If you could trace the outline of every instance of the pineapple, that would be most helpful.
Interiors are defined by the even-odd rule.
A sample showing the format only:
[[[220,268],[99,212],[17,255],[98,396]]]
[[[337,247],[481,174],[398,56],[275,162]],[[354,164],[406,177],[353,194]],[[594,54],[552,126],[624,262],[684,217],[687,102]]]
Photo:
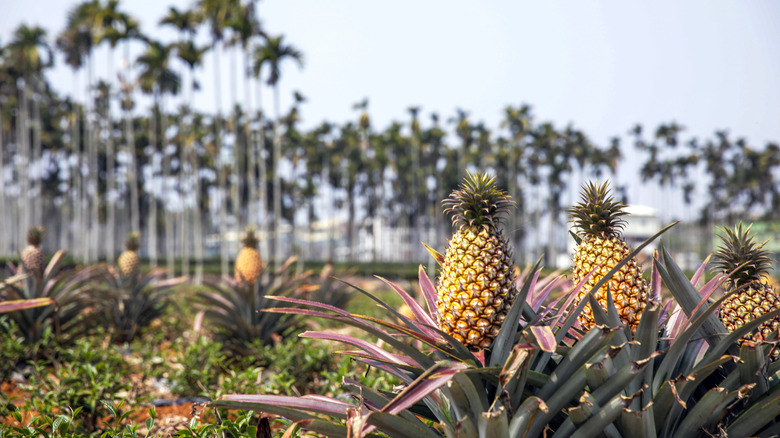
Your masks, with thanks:
[[[573,257],[574,282],[578,283],[593,270],[596,269],[576,297],[577,304],[584,299],[593,287],[622,260],[629,255],[630,251],[622,236],[621,230],[625,223],[621,216],[627,215],[624,204],[615,201],[611,195],[608,182],[600,185],[591,182],[582,186],[581,202],[566,210],[578,231],[579,242]],[[605,310],[607,306],[607,289],[611,292],[615,306],[622,321],[635,331],[648,298],[648,287],[635,258],[632,258],[600,289],[595,293],[595,297]],[[594,326],[593,312],[590,305],[586,305],[579,317],[579,322],[586,331]]]
[[[120,271],[124,277],[129,278],[137,275],[140,268],[140,259],[136,251],[139,249],[139,233],[130,233],[125,243],[125,250],[118,256],[117,263]]]
[[[249,226],[242,242],[243,246],[236,258],[234,272],[235,280],[240,284],[246,283],[253,286],[262,271],[263,265],[263,261],[257,249],[258,241],[253,228]]]
[[[752,320],[766,313],[780,308],[780,298],[777,290],[768,283],[766,275],[771,262],[769,252],[763,248],[766,243],[758,244],[750,233],[750,227],[744,230],[741,223],[732,230],[726,227],[722,228],[723,235],[719,235],[722,243],[715,255],[717,259],[715,265],[716,269],[727,275],[731,275],[731,279],[726,284],[726,293],[731,295],[722,303],[719,316],[726,328],[731,332]],[[760,325],[756,332],[747,335],[741,340],[760,341],[766,340],[769,335],[780,327],[780,315]],[[776,347],[771,354],[776,359],[780,353]]]
[[[451,214],[453,225],[458,228],[451,239],[447,248],[437,288],[437,307],[441,329],[471,349],[481,349],[489,346],[497,335],[516,294],[513,278],[513,270],[511,250],[498,227],[499,216],[509,211],[514,202],[505,192],[497,188],[493,179],[484,174],[468,174],[459,190],[455,190],[443,203],[445,214]]]
[[[46,263],[44,255],[40,248],[40,244],[42,239],[43,227],[33,227],[28,230],[27,237],[28,246],[21,252],[21,259],[25,269],[36,277],[41,277]]]

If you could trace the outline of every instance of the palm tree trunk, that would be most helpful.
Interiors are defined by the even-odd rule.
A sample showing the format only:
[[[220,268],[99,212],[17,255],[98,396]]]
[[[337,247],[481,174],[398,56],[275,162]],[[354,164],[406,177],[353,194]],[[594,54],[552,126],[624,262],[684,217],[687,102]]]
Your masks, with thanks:
[[[113,200],[110,198],[115,195],[115,153],[113,133],[113,120],[111,114],[111,105],[109,100],[105,122],[108,130],[106,138],[106,160],[107,165],[106,174],[106,198],[107,219],[105,244],[106,242],[107,260],[113,260],[116,250],[116,210]],[[107,69],[107,76],[109,79],[113,77],[113,56],[108,56]],[[113,49],[111,54],[113,55]]]
[[[14,222],[10,218],[6,217],[7,212],[6,203],[5,174],[6,169],[5,164],[5,158],[4,135],[5,135],[3,119],[3,112],[0,106],[0,223],[10,223]],[[10,250],[7,245],[6,236],[6,230],[0,231],[0,257],[5,257],[10,254]]]
[[[33,115],[33,143],[32,160],[35,162],[37,170],[33,191],[34,195],[33,214],[33,219],[35,224],[41,224],[43,217],[43,209],[45,193],[43,193],[43,162],[41,138],[42,122],[41,117],[40,106],[41,92],[40,94],[39,80],[31,78],[31,84],[33,87],[32,105]]]
[[[215,41],[214,48],[214,65],[216,104],[217,110],[215,126],[215,138],[217,158],[214,163],[217,165],[218,180],[220,197],[219,228],[220,263],[222,277],[227,276],[229,271],[229,266],[227,248],[228,243],[224,240],[227,234],[227,194],[225,168],[220,157],[222,151],[221,130],[222,125],[221,106],[221,88],[219,54],[219,46]]]
[[[246,173],[248,186],[247,224],[254,224],[257,219],[255,213],[254,208],[257,197],[257,182],[256,178],[257,158],[257,147],[255,131],[251,129],[253,115],[251,94],[250,92],[251,82],[249,79],[249,64],[250,54],[247,47],[244,54],[244,85],[245,89],[244,91],[246,111],[247,116],[245,120],[244,130],[247,141],[247,169]]]
[[[30,189],[30,170],[27,121],[27,108],[28,96],[27,83],[20,91],[19,108],[17,122],[17,136],[19,147],[20,158],[17,173],[19,175],[21,191],[18,199],[21,219],[20,217],[21,230],[25,230],[31,226]],[[24,233],[19,232],[17,236],[18,241],[17,248],[24,248]]]
[[[147,224],[148,246],[150,264],[152,267],[156,267],[158,255],[157,248],[157,221],[158,211],[156,193],[156,166],[155,161],[157,149],[157,100],[155,97],[155,102],[152,108],[152,113],[150,119],[150,146],[151,153],[149,161],[150,168],[148,185],[149,209]]]
[[[166,114],[164,107],[165,102],[164,95],[161,95],[159,108],[160,116],[160,132],[162,159],[162,191],[161,195],[163,202],[163,214],[165,234],[165,244],[166,260],[169,278],[173,278],[175,274],[175,236],[173,226],[172,212],[167,208],[170,204],[170,191],[169,189],[171,181],[171,156],[167,151],[168,147]]]
[[[267,224],[267,172],[265,148],[266,137],[265,136],[265,125],[263,119],[261,92],[262,92],[262,84],[259,79],[256,85],[257,113],[257,155],[259,167],[258,171],[259,175],[259,183],[258,206],[257,219],[259,223],[259,235],[261,236],[260,249],[261,253],[270,259],[271,255],[269,247],[269,236]]]
[[[194,200],[193,221],[194,249],[196,261],[195,274],[194,280],[197,285],[201,284],[203,277],[204,252],[203,243],[201,197],[201,187],[199,169],[199,162],[196,150],[193,148],[190,152],[191,167],[193,171],[194,183]]]
[[[140,199],[138,181],[138,166],[136,152],[135,140],[131,110],[125,110],[125,139],[128,150],[130,156],[128,166],[127,177],[127,181],[130,191],[130,206],[131,228],[132,232],[140,233]]]
[[[231,80],[231,114],[235,136],[232,150],[233,154],[233,177],[234,185],[231,192],[233,198],[232,203],[236,229],[241,231],[242,227],[242,210],[240,202],[242,180],[243,182],[241,160],[240,156],[241,152],[240,130],[238,124],[241,114],[236,110],[237,102],[237,86],[238,80]],[[236,51],[235,47],[230,51],[231,57],[230,67],[231,69],[231,78],[236,79]]]
[[[188,189],[191,182],[192,172],[192,168],[189,160],[187,156],[192,146],[188,143],[184,118],[188,113],[188,107],[184,107],[187,109],[180,114],[178,121],[178,138],[180,139],[179,152],[179,195],[182,203],[179,218],[179,237],[182,268],[183,275],[190,275],[190,270],[189,263],[191,255],[190,250],[190,233],[189,226],[191,219],[190,217],[193,211],[189,206],[190,195],[188,193]]]
[[[274,166],[273,177],[273,195],[274,233],[275,237],[274,241],[274,258],[277,268],[281,262],[282,264],[281,229],[282,214],[281,189],[280,163],[281,159],[281,141],[279,121],[280,117],[279,112],[279,95],[278,86],[274,85],[274,98],[275,118],[274,125],[273,162]]]

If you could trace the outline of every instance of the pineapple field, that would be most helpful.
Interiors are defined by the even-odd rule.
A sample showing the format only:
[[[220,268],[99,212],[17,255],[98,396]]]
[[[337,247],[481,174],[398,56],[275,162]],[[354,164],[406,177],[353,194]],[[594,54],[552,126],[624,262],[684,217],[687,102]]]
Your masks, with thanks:
[[[540,261],[522,268],[516,264],[502,226],[515,201],[486,172],[467,173],[460,186],[442,201],[443,212],[451,215],[454,232],[444,252],[423,244],[438,267],[430,272],[420,264],[417,280],[362,277],[325,266],[319,271],[303,271],[294,257],[274,268],[259,256],[254,228],[247,229],[231,276],[207,276],[199,286],[188,277],[171,277],[164,269],[142,266],[137,259],[138,236],[131,235],[116,262],[62,267],[62,250],[47,258],[38,247],[44,229],[30,229],[28,246],[17,265],[10,262],[0,290],[2,342],[2,436],[262,436],[493,437],[594,436],[774,436],[780,433],[779,293],[768,271],[773,259],[746,224],[722,228],[714,237],[721,245],[699,268],[686,274],[663,246],[663,234],[677,224],[670,224],[633,249],[622,237],[627,205],[613,195],[610,183],[588,182],[581,187],[580,202],[567,208],[575,248],[571,270],[543,271]],[[657,238],[662,241],[649,259],[641,264],[637,256]]]

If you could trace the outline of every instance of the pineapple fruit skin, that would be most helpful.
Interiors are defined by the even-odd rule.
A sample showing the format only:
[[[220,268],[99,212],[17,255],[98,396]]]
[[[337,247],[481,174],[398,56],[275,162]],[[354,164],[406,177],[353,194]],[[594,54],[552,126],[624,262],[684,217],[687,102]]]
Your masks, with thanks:
[[[735,292],[725,299],[719,311],[719,318],[731,333],[742,326],[766,313],[776,310],[780,308],[780,298],[771,286],[762,281],[758,280]],[[769,335],[780,327],[780,317],[776,317],[765,322],[755,331],[744,336],[740,341],[763,341],[768,339]],[[776,360],[780,354],[780,348],[776,347],[772,351],[772,358]],[[729,292],[738,286],[731,281]]]
[[[139,270],[140,264],[140,259],[138,255],[135,251],[126,250],[121,253],[117,259],[117,264],[121,273],[125,277],[131,277],[137,275]]]
[[[253,285],[259,277],[262,270],[263,264],[262,259],[257,249],[244,246],[239,252],[236,258],[234,273],[235,280],[240,284],[246,283],[250,285]]]
[[[26,270],[34,275],[38,277],[42,276],[45,263],[45,258],[41,249],[36,245],[29,245],[21,252],[21,259]]]
[[[587,295],[594,286],[611,270],[622,260],[630,254],[629,248],[619,236],[588,236],[583,238],[574,255],[574,280],[577,284],[592,271],[596,269],[578,294],[576,302],[587,299]],[[621,318],[633,331],[637,327],[647,301],[648,293],[648,287],[646,282],[642,277],[642,271],[633,257],[601,288],[595,293],[595,297],[603,309],[607,309],[607,289],[611,292],[615,306]],[[586,305],[579,317],[580,324],[586,329],[592,328],[595,324],[592,307]]]
[[[462,226],[453,236],[447,248],[439,282],[437,306],[442,330],[472,349],[484,348],[490,345],[497,335],[513,301],[516,292],[513,282],[511,252],[500,232],[490,232],[487,228]]]

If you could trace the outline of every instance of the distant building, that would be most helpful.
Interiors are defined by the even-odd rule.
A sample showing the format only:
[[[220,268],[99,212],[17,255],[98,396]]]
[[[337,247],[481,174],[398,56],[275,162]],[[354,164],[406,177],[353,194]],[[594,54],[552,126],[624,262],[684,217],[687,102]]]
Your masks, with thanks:
[[[663,226],[659,217],[656,209],[648,206],[640,205],[629,205],[625,210],[628,214],[624,217],[626,224],[623,230],[623,237],[628,243],[630,248],[635,248],[643,243],[648,239],[661,230]],[[657,247],[658,239],[656,239],[643,249],[644,253],[651,255]]]

